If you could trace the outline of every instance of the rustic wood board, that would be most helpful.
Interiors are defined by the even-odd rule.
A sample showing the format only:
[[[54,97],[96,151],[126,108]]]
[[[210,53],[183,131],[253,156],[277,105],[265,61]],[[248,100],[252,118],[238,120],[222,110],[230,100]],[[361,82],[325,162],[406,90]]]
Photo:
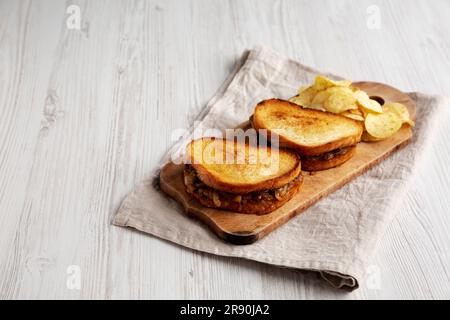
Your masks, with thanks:
[[[168,164],[161,170],[160,181],[162,190],[179,202],[188,214],[199,219],[205,223],[221,238],[228,242],[236,244],[248,244],[253,243],[306,209],[321,199],[363,173],[384,159],[396,150],[409,142],[412,136],[412,131],[406,124],[393,136],[383,141],[358,144],[355,156],[341,166],[312,174],[304,173],[304,182],[299,192],[282,207],[266,215],[250,215],[208,208],[204,207],[186,193],[183,181],[183,165]],[[415,102],[406,94],[392,87],[380,83],[368,82],[359,82],[354,84],[365,91],[371,96],[381,97],[386,103],[393,101],[403,103],[408,107],[411,117],[415,119]]]

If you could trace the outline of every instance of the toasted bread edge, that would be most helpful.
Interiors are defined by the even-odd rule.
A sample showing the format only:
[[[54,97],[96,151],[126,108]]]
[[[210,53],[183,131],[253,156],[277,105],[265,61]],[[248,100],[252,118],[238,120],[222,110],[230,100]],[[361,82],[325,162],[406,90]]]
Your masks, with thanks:
[[[318,155],[340,148],[355,145],[360,142],[363,131],[363,127],[360,122],[345,117],[338,114],[309,109],[302,109],[312,113],[327,114],[345,119],[345,121],[351,121],[355,123],[359,129],[359,131],[357,135],[346,137],[322,145],[311,147],[313,146],[304,146],[292,141],[285,137],[278,135],[280,147],[286,147],[294,150],[302,155]],[[287,103],[301,109],[302,107],[286,100],[276,99],[270,99],[259,102],[255,108],[255,111],[253,115],[250,119],[253,128],[257,130],[264,129],[267,131],[266,138],[270,141],[271,134],[276,135],[270,129],[265,127],[258,121],[258,117],[255,117],[257,109],[267,103],[277,102],[278,103]]]
[[[302,158],[302,171],[319,171],[333,168],[342,164],[349,160],[356,152],[356,146],[352,146],[346,154],[341,154],[336,156],[329,160],[309,159],[306,157]]]
[[[231,193],[241,194],[275,188],[278,188],[288,183],[297,177],[301,172],[301,161],[299,155],[287,149],[281,150],[280,148],[279,152],[284,152],[289,154],[293,157],[295,157],[296,163],[292,169],[278,177],[266,180],[259,183],[251,184],[234,184],[223,181],[218,177],[210,173],[206,167],[200,163],[191,163],[192,167],[196,170],[200,180],[211,188]],[[203,139],[212,139],[210,138],[200,138]],[[191,143],[195,141],[194,139]]]

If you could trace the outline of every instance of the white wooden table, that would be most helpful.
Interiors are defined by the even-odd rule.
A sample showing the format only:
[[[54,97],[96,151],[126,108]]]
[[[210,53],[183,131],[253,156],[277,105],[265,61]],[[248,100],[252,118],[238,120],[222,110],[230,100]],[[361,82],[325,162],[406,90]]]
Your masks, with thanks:
[[[371,80],[385,82],[407,91],[418,90],[429,93],[450,94],[450,1],[238,1],[199,0],[145,1],[26,1],[0,0],[0,298],[257,298],[294,299],[339,298],[450,298],[450,136],[447,116],[419,179],[411,188],[397,216],[389,228],[373,260],[373,269],[379,276],[379,286],[364,284],[351,294],[335,290],[309,276],[252,262],[217,257],[188,250],[140,233],[112,226],[110,221],[121,201],[136,183],[147,177],[171,142],[172,130],[186,127],[228,75],[234,63],[244,49],[261,43],[306,64],[357,80]]]

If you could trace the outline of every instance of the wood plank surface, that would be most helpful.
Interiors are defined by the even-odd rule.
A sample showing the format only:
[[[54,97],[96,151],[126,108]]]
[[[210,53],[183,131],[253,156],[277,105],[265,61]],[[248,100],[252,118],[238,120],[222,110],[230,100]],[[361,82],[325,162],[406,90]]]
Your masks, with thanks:
[[[258,44],[263,44],[308,65],[356,80],[364,79],[386,83],[405,91],[449,94],[450,75],[450,2],[445,0],[377,1],[343,1],[195,0],[188,1],[76,0],[67,2],[54,0],[1,0],[0,5],[0,205],[0,298],[101,298],[210,298],[279,299],[450,298],[450,197],[450,148],[449,115],[444,115],[426,162],[379,246],[365,284],[350,294],[332,289],[309,275],[237,259],[216,257],[184,249],[152,237],[110,225],[111,219],[119,204],[136,183],[148,177],[173,139],[174,130],[187,127],[225,79],[243,50]],[[80,28],[68,28],[70,5],[76,5],[80,13]]]

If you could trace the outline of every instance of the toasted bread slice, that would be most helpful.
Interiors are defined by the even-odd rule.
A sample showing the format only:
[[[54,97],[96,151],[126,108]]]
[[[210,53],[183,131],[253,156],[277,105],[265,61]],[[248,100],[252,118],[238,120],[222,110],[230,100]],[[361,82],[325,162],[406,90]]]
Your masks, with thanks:
[[[294,149],[302,155],[317,155],[340,148],[357,144],[361,139],[363,128],[359,122],[337,114],[304,108],[288,101],[276,99],[271,99],[260,102],[256,107],[251,121],[254,129],[266,129],[269,140],[272,134],[278,135],[280,147],[285,147]]]
[[[307,171],[318,171],[333,168],[342,164],[347,161],[355,154],[356,150],[356,146],[349,146],[331,151],[317,156],[302,156],[302,170]]]
[[[200,180],[208,186],[215,189],[231,193],[240,194],[281,187],[293,180],[298,176],[301,170],[301,164],[299,156],[293,152],[286,150],[276,150],[269,147],[255,146],[244,143],[240,143],[223,139],[209,138],[202,138],[191,142],[187,147],[187,160],[197,172]]]

